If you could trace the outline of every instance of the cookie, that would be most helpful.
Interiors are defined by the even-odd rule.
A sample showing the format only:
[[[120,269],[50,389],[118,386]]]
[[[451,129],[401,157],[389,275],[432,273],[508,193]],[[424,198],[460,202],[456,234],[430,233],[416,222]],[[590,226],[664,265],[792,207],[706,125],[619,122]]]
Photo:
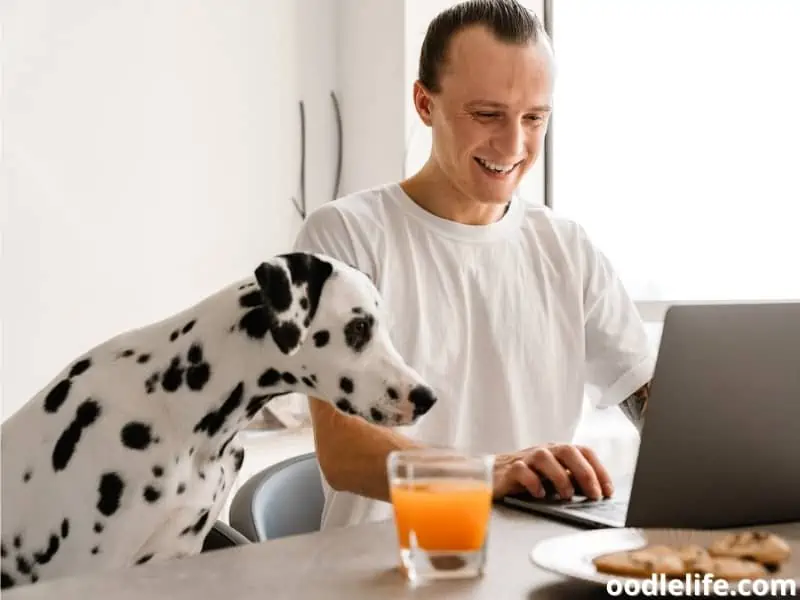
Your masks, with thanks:
[[[674,550],[683,562],[687,574],[702,573],[708,572],[712,567],[712,558],[707,549],[699,545],[693,544],[679,546]]]
[[[622,551],[609,553],[598,556],[593,559],[593,564],[598,571],[606,574],[633,577],[647,578],[654,574],[663,574],[668,577],[681,577],[686,573],[684,563],[675,551],[666,546],[650,546],[634,550]]]
[[[702,571],[695,571],[703,574],[708,573],[712,575],[717,579],[723,579],[731,581],[745,579],[756,579],[768,577],[769,572],[764,566],[757,562],[750,560],[732,557],[710,557],[707,561],[702,560],[694,565]]]
[[[777,570],[783,562],[787,560],[791,553],[789,545],[777,535],[764,531],[748,531],[744,532],[728,534],[717,539],[708,547],[709,553],[714,557],[748,559],[759,563],[771,571]]]

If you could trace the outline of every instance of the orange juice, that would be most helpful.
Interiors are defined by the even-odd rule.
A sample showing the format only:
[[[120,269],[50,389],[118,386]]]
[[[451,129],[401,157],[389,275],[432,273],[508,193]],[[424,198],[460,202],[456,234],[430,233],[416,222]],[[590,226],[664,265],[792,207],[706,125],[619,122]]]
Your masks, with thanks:
[[[410,546],[410,531],[414,532],[419,548],[428,551],[455,551],[466,552],[479,550],[484,542],[491,510],[491,486],[486,482],[474,480],[441,478],[391,484],[391,499],[394,509],[400,547],[407,550]]]

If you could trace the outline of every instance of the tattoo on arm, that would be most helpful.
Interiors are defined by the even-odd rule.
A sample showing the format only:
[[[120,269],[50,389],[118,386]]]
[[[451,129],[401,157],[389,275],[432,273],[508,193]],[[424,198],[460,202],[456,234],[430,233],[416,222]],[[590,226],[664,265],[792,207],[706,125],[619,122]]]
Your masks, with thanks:
[[[651,382],[647,382],[619,405],[621,410],[637,429],[641,433],[642,428],[651,386]]]

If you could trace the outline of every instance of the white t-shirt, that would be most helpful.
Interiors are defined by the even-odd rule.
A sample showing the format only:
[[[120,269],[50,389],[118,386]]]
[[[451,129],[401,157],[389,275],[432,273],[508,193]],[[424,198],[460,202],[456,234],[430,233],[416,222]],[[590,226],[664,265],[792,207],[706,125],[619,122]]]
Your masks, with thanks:
[[[583,229],[574,222],[515,196],[502,220],[486,226],[469,226],[442,219],[422,209],[395,183],[349,195],[326,204],[310,214],[298,236],[294,249],[328,254],[361,269],[372,278],[384,298],[392,339],[401,355],[436,391],[440,401],[417,424],[397,430],[424,443],[486,453],[512,452],[543,442],[571,443],[581,415],[585,391],[596,406],[615,406],[651,378],[655,362],[639,315],[607,259],[591,243]],[[391,518],[391,505],[332,489],[326,484],[323,528]]]

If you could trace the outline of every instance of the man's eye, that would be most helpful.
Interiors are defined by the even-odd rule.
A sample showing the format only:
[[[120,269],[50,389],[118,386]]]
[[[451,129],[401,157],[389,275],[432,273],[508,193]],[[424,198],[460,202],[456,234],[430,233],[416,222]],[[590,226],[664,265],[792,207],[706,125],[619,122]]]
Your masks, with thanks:
[[[492,118],[496,117],[500,115],[500,113],[494,112],[486,112],[483,111],[475,113],[477,117],[484,118]]]

